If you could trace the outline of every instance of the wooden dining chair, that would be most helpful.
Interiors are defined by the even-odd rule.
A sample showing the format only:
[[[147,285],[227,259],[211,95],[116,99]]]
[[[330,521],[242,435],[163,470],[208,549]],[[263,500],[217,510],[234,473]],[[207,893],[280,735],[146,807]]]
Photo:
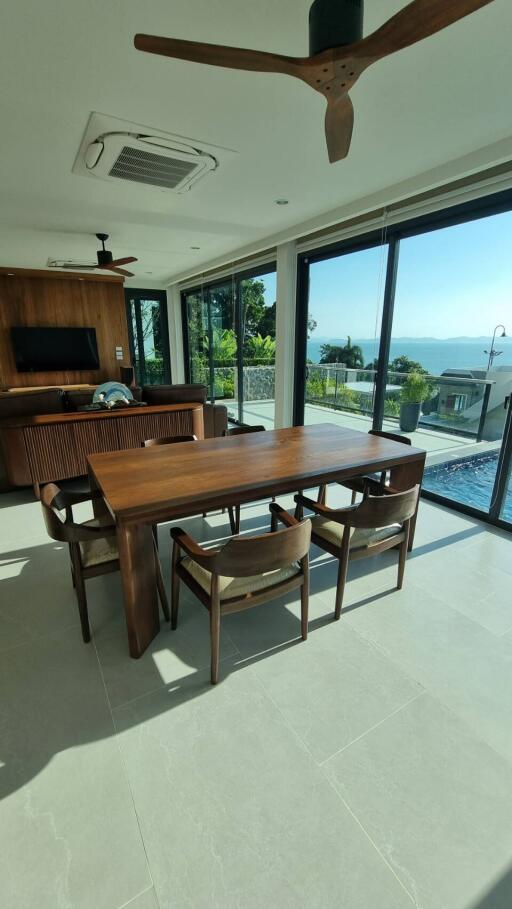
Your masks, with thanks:
[[[253,537],[234,537],[214,548],[205,548],[179,528],[172,529],[173,548],[172,559],[171,627],[176,630],[178,619],[180,582],[184,582],[210,613],[211,666],[211,684],[217,684],[219,674],[220,620],[222,615],[230,614],[265,603],[298,588],[301,590],[301,638],[306,641],[308,628],[309,577],[309,553],[312,523],[308,520],[300,522],[274,502],[270,507],[272,514],[273,532]],[[277,522],[284,524],[284,529],[277,530]]]
[[[144,448],[157,447],[176,443],[198,441],[197,436],[193,434],[181,435],[146,439],[140,444]],[[151,527],[155,544],[158,550],[158,524],[152,524]]]
[[[352,478],[339,482],[339,485],[352,491],[351,504],[355,504],[358,493],[363,494],[365,487],[366,481],[370,479],[384,486],[389,483],[389,471],[383,471],[379,474],[367,475]],[[405,435],[379,430],[370,429],[368,434],[384,438],[411,446],[411,439]],[[326,505],[327,485],[321,485],[319,494],[318,501]]]
[[[223,437],[245,435],[247,434],[266,431],[266,427],[262,425],[240,425],[223,430]],[[228,507],[228,512],[231,529],[232,534],[240,534],[241,510],[240,504]],[[271,501],[275,501],[274,496]]]
[[[304,507],[313,512],[315,516],[312,520],[312,542],[338,559],[339,563],[335,604],[335,620],[340,619],[349,561],[370,557],[392,548],[399,548],[397,589],[402,589],[411,521],[416,512],[420,488],[419,484],[408,491],[398,492],[368,481],[362,502],[338,509],[332,509],[320,502],[316,502],[301,495],[296,496],[296,519],[302,519]],[[371,488],[379,494],[370,495]]]
[[[71,564],[71,574],[77,597],[83,641],[87,644],[91,639],[85,583],[87,579],[119,570],[119,556],[117,547],[116,528],[114,524],[107,524],[97,518],[80,523],[75,522],[73,516],[73,506],[81,502],[86,501],[82,495],[75,497],[63,491],[56,484],[50,483],[41,489],[41,501],[46,528],[49,535],[54,540],[68,544]],[[164,617],[168,622],[171,618],[158,553],[155,545],[154,550],[158,592]],[[93,498],[89,494],[89,502]]]
[[[197,436],[193,434],[181,435],[147,439],[142,442],[142,447],[150,447],[161,446],[176,443],[198,441]]]

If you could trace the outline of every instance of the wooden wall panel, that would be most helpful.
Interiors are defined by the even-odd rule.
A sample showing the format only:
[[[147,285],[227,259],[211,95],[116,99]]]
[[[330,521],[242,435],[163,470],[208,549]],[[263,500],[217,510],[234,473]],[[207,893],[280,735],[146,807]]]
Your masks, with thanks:
[[[70,276],[56,277],[45,272],[38,276],[16,273],[10,278],[2,269],[0,275],[0,386],[14,387],[46,385],[97,384],[108,379],[119,379],[119,365],[129,365],[130,358],[123,281],[94,275],[95,280]],[[96,331],[100,364],[100,370],[33,373],[17,373],[10,337],[10,327],[15,326],[94,327]],[[115,346],[123,347],[124,361],[116,361]]]

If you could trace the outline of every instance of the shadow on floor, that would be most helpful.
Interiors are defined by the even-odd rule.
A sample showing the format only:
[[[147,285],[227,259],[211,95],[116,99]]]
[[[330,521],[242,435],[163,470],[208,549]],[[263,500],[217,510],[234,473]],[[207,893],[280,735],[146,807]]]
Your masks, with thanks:
[[[81,640],[75,596],[71,582],[67,547],[57,543],[50,543],[2,553],[3,572],[9,575],[0,582],[0,620],[16,634],[16,643],[4,649],[0,662],[0,681],[3,691],[0,715],[0,799],[29,783],[59,752],[114,735],[115,730],[94,645],[84,645]],[[146,659],[154,676],[154,687],[132,696],[142,696],[160,688],[167,691],[168,698],[155,700],[148,709],[166,712],[192,699],[212,692],[204,659],[198,660],[186,624],[192,624],[194,609],[201,609],[199,604],[187,604],[185,597],[178,632],[162,632],[157,640],[161,651],[169,652],[192,671],[166,684],[159,672],[153,651],[133,664],[133,684],[136,692],[138,666]],[[289,597],[272,603],[272,627],[276,642],[261,651],[242,657],[238,654],[223,659],[223,677],[298,644],[300,640],[300,621],[288,607],[293,600]],[[89,602],[99,616],[102,610],[117,614],[118,624],[109,635],[123,635],[121,585],[119,574],[88,582]],[[333,600],[332,586],[337,566],[336,560],[329,558],[312,564],[312,589],[315,594],[328,591]],[[350,568],[349,580],[368,575],[396,562],[396,553],[388,552],[376,558],[354,563]],[[420,547],[411,554],[413,558],[483,532],[478,525]],[[261,533],[269,530],[269,519],[265,516],[244,519],[242,511],[242,533]],[[325,597],[326,613],[310,621],[310,633],[332,622],[331,600]],[[389,594],[391,587],[347,605],[346,611],[362,608]],[[160,529],[168,551],[168,527]],[[224,525],[218,528],[219,537],[228,531]],[[479,909],[489,909],[494,903],[483,903]],[[209,528],[210,539],[218,530]]]
[[[510,909],[512,906],[512,867],[491,890],[476,903],[472,905],[469,909]]]

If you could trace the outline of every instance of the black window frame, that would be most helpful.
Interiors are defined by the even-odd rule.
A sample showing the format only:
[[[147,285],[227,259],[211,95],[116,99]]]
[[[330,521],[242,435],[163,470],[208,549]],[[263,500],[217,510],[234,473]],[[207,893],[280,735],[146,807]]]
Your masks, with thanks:
[[[315,248],[298,254],[297,265],[294,401],[293,405],[294,425],[303,425],[307,369],[307,328],[309,297],[309,266],[314,263],[379,246],[388,246],[388,254],[382,316],[380,326],[380,341],[373,415],[373,429],[382,429],[384,402],[386,388],[401,240],[512,211],[512,190],[508,189],[388,225],[384,229],[372,229],[360,235]],[[508,487],[506,479],[510,474],[512,459],[512,418],[509,413],[500,451],[500,457],[492,499],[492,507],[487,513],[423,489],[421,494],[424,498],[511,532],[512,525],[500,517]]]
[[[141,301],[151,301],[158,302],[160,307],[163,361],[164,365],[164,384],[172,384],[172,370],[170,350],[167,302],[167,294],[165,290],[157,289],[125,288],[125,303],[131,363],[135,366],[136,357],[131,309],[132,300],[136,305],[136,311],[135,315],[137,326],[141,323],[140,306]],[[139,364],[142,363],[142,367],[138,367],[145,378],[145,358],[143,348],[139,353]],[[149,384],[144,381],[141,385]]]
[[[275,259],[254,268],[246,269],[182,289],[180,294],[182,323],[183,349],[186,381],[191,382],[190,363],[190,347],[188,327],[187,297],[194,295],[204,297],[209,294],[212,289],[226,283],[231,279],[233,283],[233,325],[237,339],[237,352],[236,356],[238,381],[237,396],[238,419],[231,422],[243,423],[243,350],[242,299],[241,286],[243,281],[252,278],[256,278],[277,272],[277,263]],[[214,396],[212,346],[210,343],[209,370],[210,377],[209,392],[209,399],[212,404],[217,400]]]

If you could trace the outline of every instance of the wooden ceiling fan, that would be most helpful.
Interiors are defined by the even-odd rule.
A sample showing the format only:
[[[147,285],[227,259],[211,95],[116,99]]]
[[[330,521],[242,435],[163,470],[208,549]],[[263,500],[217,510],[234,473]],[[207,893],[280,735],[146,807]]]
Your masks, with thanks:
[[[204,64],[250,71],[280,73],[299,78],[324,96],[327,102],[325,129],[329,159],[331,163],[345,158],[349,151],[353,130],[354,112],[349,92],[364,71],[373,63],[430,36],[483,7],[494,0],[413,0],[371,35],[363,38],[363,0],[314,0],[309,13],[310,57],[290,57],[254,50],[139,34],[135,35],[134,44],[138,50]]]
[[[111,252],[105,248],[105,243],[108,239],[108,235],[103,233],[97,233],[96,237],[102,244],[102,249],[97,250],[97,258],[98,264],[96,267],[103,270],[108,270],[127,277],[133,277],[134,274],[120,267],[127,264],[138,261],[138,259],[132,256],[114,260]]]

